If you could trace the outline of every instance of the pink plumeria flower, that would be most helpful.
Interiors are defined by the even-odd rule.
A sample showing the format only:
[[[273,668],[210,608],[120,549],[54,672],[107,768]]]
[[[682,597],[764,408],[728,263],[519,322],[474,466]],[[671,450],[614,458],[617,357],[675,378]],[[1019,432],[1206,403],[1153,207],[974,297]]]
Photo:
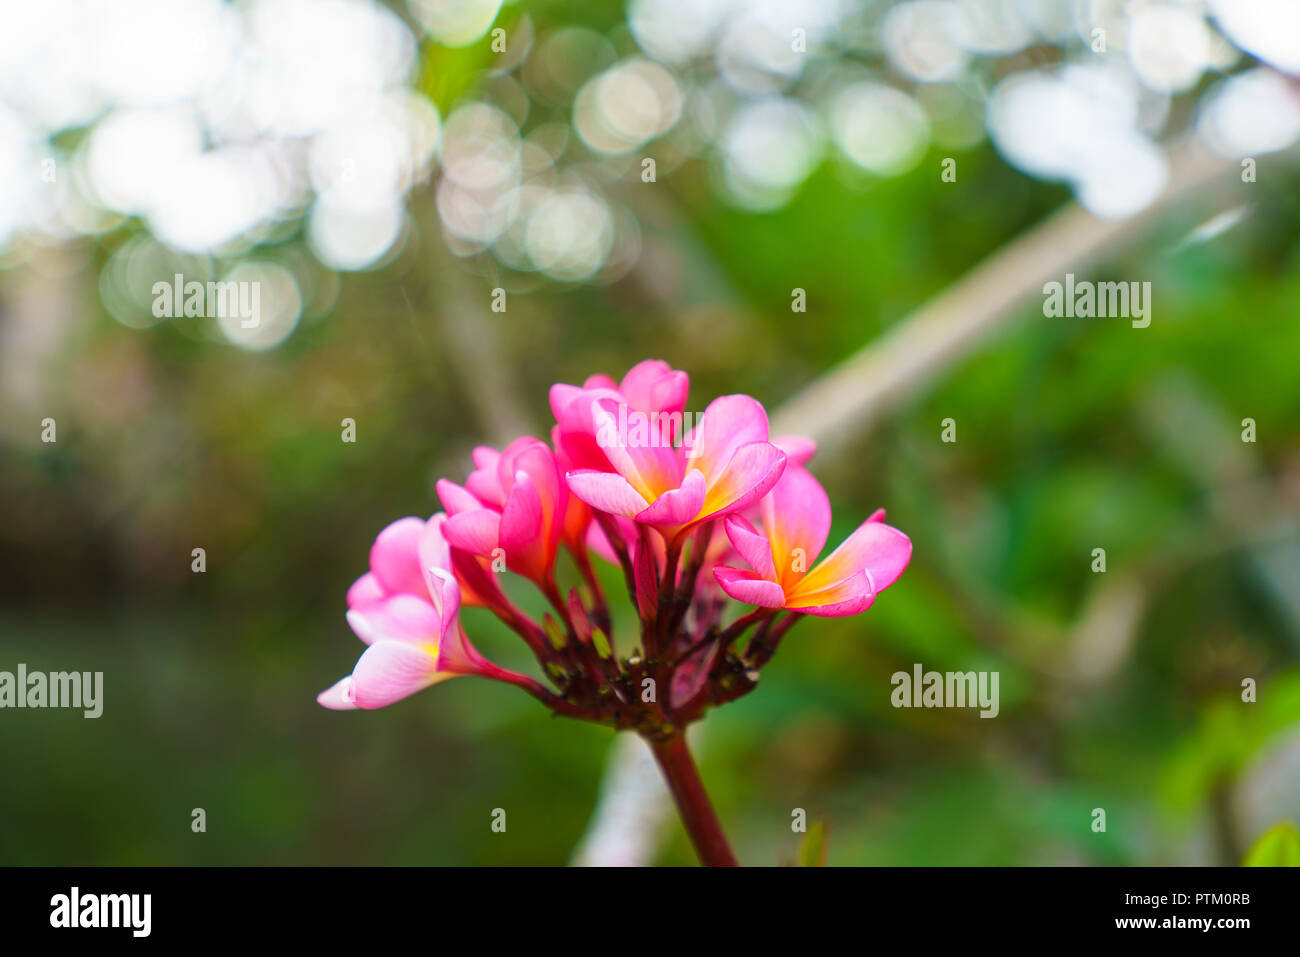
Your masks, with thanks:
[[[359,638],[369,646],[354,666],[353,672],[319,695],[318,704],[334,710],[372,709],[386,706],[447,678],[463,674],[505,679],[515,676],[485,660],[469,642],[459,623],[460,590],[449,564],[449,550],[442,533],[446,516],[439,513],[426,522],[413,516],[397,520],[380,533],[371,549],[370,569],[349,588],[347,621]]]
[[[452,546],[480,558],[504,557],[507,568],[541,584],[550,579],[561,535],[565,530],[569,493],[550,446],[538,439],[526,437],[513,441],[501,454],[488,447],[477,447],[472,454],[477,467],[463,487],[444,479],[437,483],[438,496],[450,515],[445,527],[446,539]]]
[[[713,570],[719,586],[733,599],[757,606],[831,617],[857,614],[870,606],[878,593],[897,580],[909,562],[912,549],[908,536],[883,522],[883,510],[872,515],[823,561],[813,565],[826,543],[832,521],[829,500],[820,483],[804,469],[796,466],[787,468],[778,483],[760,504],[762,532],[740,515],[726,519],[726,533],[736,553],[751,567],[744,569],[721,565]]]
[[[456,675],[475,675],[514,684],[554,713],[644,735],[660,764],[704,864],[736,864],[702,793],[685,744],[684,731],[711,709],[750,693],[790,627],[808,615],[849,615],[864,610],[910,561],[911,542],[876,513],[820,563],[832,520],[827,494],[803,467],[815,452],[813,440],[797,436],[772,438],[764,406],[747,395],[716,398],[690,430],[687,376],[658,359],[635,365],[620,382],[598,375],[579,386],[556,384],[549,395],[556,420],[551,443],[525,436],[502,449],[475,448],[473,470],[462,485],[442,479],[436,487],[447,514],[395,521],[376,538],[368,571],[349,589],[347,621],[367,647],[348,676],[317,696],[321,706],[339,710],[380,708]],[[548,683],[489,663],[470,643],[459,621],[460,606],[476,603],[524,641]],[[592,563],[594,553],[619,566],[639,623],[626,637]],[[532,581],[549,607],[540,620],[508,596],[495,573],[508,569]],[[571,551],[577,584],[556,581],[559,548]],[[726,622],[732,598],[761,607]],[[637,691],[647,680],[662,692],[648,701]]]
[[[643,417],[658,426],[657,441],[671,445],[674,422],[680,431],[689,388],[689,379],[686,373],[673,369],[663,360],[645,360],[632,367],[618,384],[604,375],[591,376],[581,387],[560,383],[551,386],[549,397],[551,408],[557,422],[552,434],[553,444],[573,469],[615,470],[598,438],[598,428],[593,416],[592,405],[595,400],[610,400],[615,410],[622,406],[624,413]]]
[[[568,484],[575,494],[594,508],[659,528],[670,538],[691,525],[749,507],[773,488],[785,467],[786,455],[770,441],[767,415],[760,402],[744,394],[715,398],[681,447],[615,442],[603,448],[615,471],[578,470],[568,474]],[[615,410],[608,399],[594,399],[590,405],[598,435],[616,433]]]

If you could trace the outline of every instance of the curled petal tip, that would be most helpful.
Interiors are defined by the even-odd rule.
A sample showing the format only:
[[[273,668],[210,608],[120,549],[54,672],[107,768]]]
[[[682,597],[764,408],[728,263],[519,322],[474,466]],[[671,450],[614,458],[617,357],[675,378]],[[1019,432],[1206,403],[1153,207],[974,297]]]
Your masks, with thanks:
[[[317,696],[317,703],[330,710],[355,710],[357,707],[355,699],[355,681],[350,675],[343,678]]]
[[[786,606],[787,598],[780,584],[761,578],[754,572],[721,565],[714,568],[713,573],[718,585],[729,597],[747,604],[768,608],[779,608]]]

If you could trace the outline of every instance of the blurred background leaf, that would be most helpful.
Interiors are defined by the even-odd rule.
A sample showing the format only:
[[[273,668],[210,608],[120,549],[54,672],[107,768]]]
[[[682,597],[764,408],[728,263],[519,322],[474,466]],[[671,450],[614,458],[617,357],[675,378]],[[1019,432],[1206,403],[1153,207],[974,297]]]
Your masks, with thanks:
[[[1280,866],[1295,867],[1300,866],[1300,832],[1292,822],[1281,822],[1265,833],[1249,851],[1243,863],[1244,866]]]

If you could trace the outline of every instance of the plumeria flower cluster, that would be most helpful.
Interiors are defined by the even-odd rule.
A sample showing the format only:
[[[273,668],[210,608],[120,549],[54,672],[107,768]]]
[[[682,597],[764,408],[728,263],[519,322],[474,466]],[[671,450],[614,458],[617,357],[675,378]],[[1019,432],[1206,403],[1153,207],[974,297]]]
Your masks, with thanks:
[[[805,466],[815,450],[811,439],[769,436],[768,416],[759,401],[742,394],[716,398],[687,430],[688,376],[655,359],[634,366],[619,382],[598,374],[580,385],[555,384],[549,392],[555,423],[548,440],[523,436],[500,451],[482,446],[473,451],[474,468],[463,484],[441,479],[436,488],[444,510],[427,519],[403,517],[381,531],[370,552],[370,568],[347,592],[347,623],[367,646],[350,675],[319,695],[319,704],[337,710],[381,708],[452,676],[473,675],[517,685],[558,714],[637,731],[652,745],[705,862],[728,862],[729,852],[702,847],[708,840],[710,809],[692,805],[688,792],[698,784],[681,732],[710,708],[746,695],[792,625],[803,617],[857,615],[902,574],[911,556],[911,542],[877,511],[823,559],[832,518],[828,496]],[[535,656],[545,681],[498,666],[474,649],[459,620],[462,606],[485,608],[518,634]],[[611,612],[595,566],[598,560],[619,567],[640,627],[629,639],[613,634]],[[539,619],[519,607],[499,585],[502,571],[531,581],[550,607]],[[749,609],[730,613],[732,601]]]

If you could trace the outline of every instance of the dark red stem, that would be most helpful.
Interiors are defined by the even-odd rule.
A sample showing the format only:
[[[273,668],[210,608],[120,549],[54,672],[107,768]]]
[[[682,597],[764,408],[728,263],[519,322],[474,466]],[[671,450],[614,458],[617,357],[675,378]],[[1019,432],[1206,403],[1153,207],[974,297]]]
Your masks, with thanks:
[[[684,732],[678,732],[669,738],[647,741],[665,777],[689,836],[704,866],[738,866],[728,844],[701,780],[687,745]]]

